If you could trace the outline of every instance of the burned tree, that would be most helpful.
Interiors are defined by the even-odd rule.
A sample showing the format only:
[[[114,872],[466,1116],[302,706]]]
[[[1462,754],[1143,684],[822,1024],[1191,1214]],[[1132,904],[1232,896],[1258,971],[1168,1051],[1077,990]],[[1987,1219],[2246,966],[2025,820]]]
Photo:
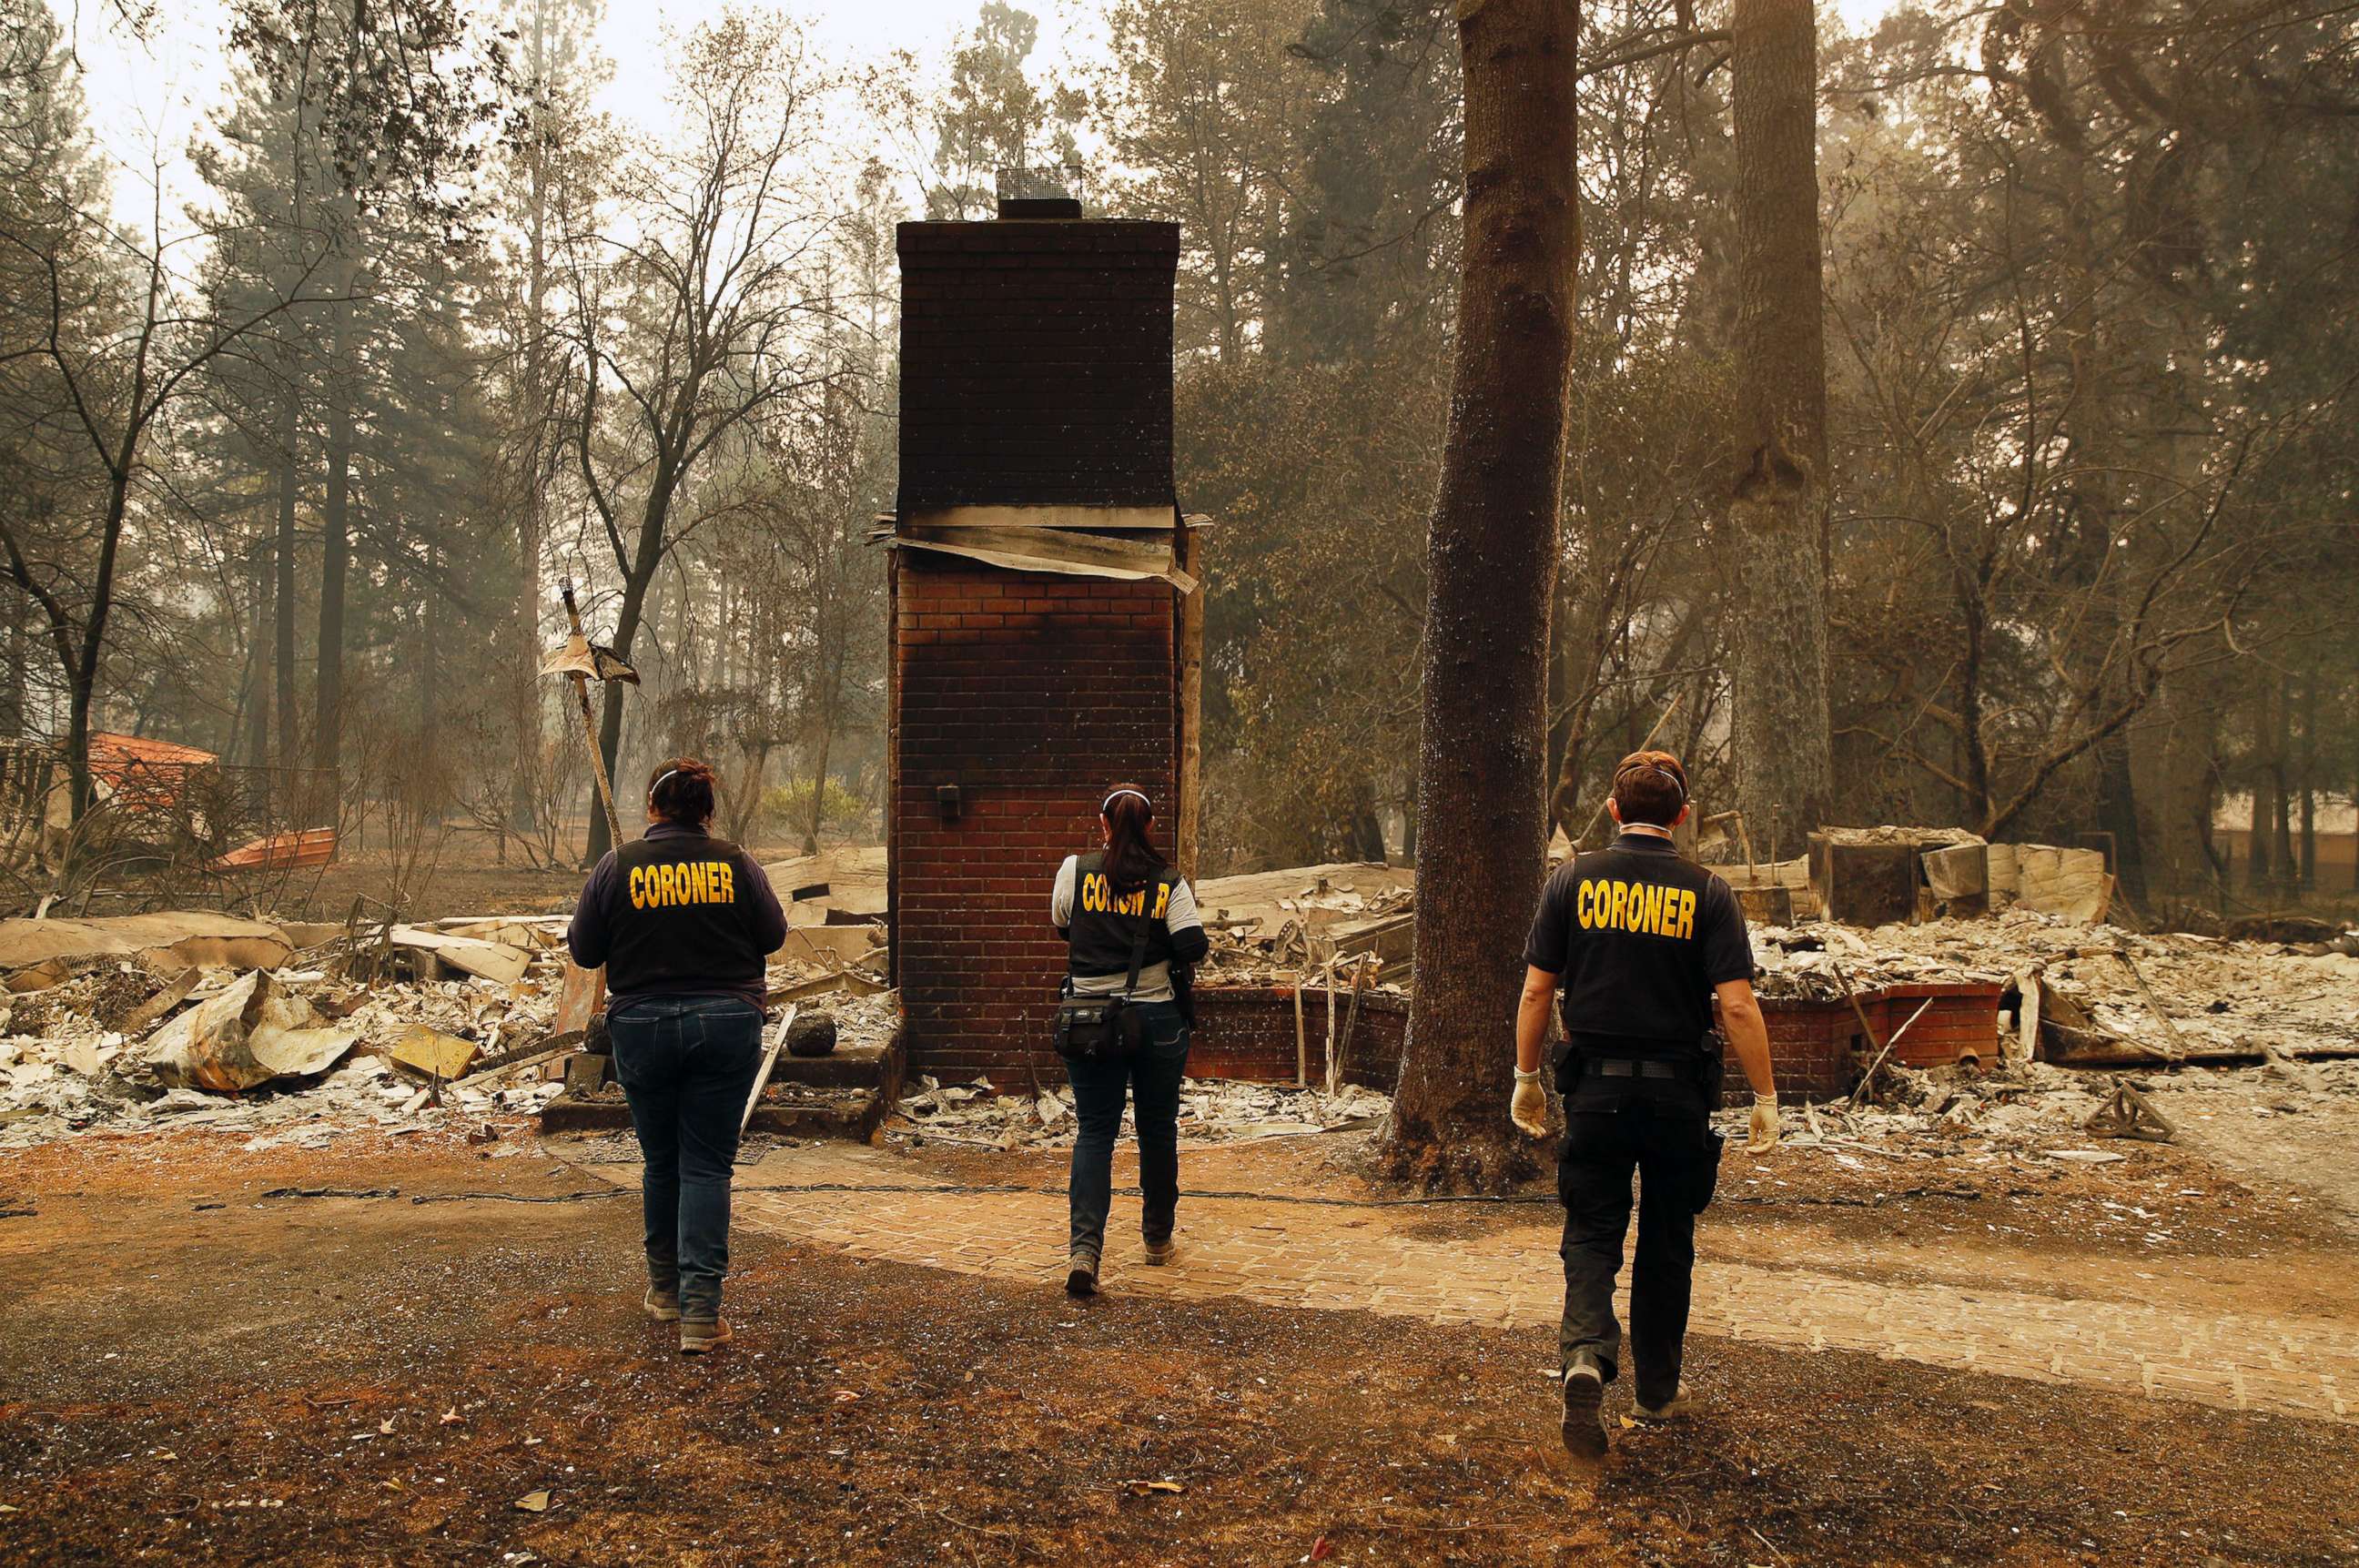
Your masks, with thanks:
[[[735,16],[691,34],[684,50],[680,109],[688,128],[677,147],[651,148],[625,172],[622,195],[630,222],[573,235],[569,247],[571,403],[565,437],[621,588],[611,644],[626,659],[646,620],[658,573],[683,539],[710,519],[696,485],[709,459],[755,451],[753,424],[779,404],[822,382],[831,372],[814,346],[825,281],[819,240],[827,220],[794,177],[809,158],[816,81],[790,28]],[[610,686],[600,719],[599,748],[611,774],[622,744],[622,692]],[[608,848],[604,822],[593,815],[587,856],[593,861]]]
[[[1816,150],[1816,40],[1810,0],[1735,0],[1732,30],[1732,88],[1737,235],[1736,440],[1728,515],[1741,561],[1741,604],[1731,624],[1734,740],[1740,803],[1756,841],[1797,844],[1824,816],[1832,790],[1825,584],[1828,442]]]
[[[1542,870],[1547,631],[1557,554],[1579,223],[1574,163],[1577,15],[1554,0],[1471,0],[1458,11],[1465,89],[1465,240],[1447,446],[1431,524],[1419,791],[1420,881],[1415,942],[1416,992],[1388,1142],[1390,1167],[1431,1186],[1493,1187],[1525,1172],[1530,1157],[1506,1117],[1513,1056],[1507,1048],[1522,971],[1522,937]]]

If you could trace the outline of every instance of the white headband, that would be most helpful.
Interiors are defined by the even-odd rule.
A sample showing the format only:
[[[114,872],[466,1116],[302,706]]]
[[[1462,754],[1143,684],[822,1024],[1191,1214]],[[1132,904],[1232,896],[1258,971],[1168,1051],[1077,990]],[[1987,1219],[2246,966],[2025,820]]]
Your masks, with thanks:
[[[1121,789],[1111,792],[1101,804],[1101,815],[1107,814],[1112,802],[1115,800],[1126,795],[1138,799],[1147,806],[1150,814],[1152,813],[1152,804],[1148,798],[1137,789]]]
[[[651,801],[656,791],[664,780],[677,774],[678,769],[668,769],[653,781],[648,788],[648,795]]]

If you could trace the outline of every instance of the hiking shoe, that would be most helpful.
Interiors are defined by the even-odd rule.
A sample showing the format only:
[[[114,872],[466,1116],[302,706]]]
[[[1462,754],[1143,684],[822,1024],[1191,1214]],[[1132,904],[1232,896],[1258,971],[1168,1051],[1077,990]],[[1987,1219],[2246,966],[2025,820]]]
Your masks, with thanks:
[[[1607,1452],[1607,1439],[1601,1414],[1603,1382],[1596,1369],[1583,1365],[1569,1369],[1564,1375],[1561,1389],[1562,1411],[1560,1432],[1565,1450],[1577,1459],[1600,1460]]]
[[[1638,1420],[1653,1421],[1669,1421],[1686,1416],[1691,1410],[1692,1398],[1690,1387],[1682,1379],[1678,1386],[1673,1396],[1661,1407],[1649,1407],[1641,1400],[1635,1403],[1635,1414]]]
[[[734,1331],[724,1320],[700,1322],[683,1321],[680,1324],[680,1351],[685,1354],[702,1354],[728,1342],[734,1337]]]
[[[1074,1297],[1087,1297],[1096,1294],[1099,1259],[1095,1255],[1076,1250],[1069,1255],[1069,1270],[1065,1285],[1066,1293]]]
[[[643,1300],[643,1308],[648,1317],[658,1322],[667,1323],[679,1321],[681,1314],[677,1289],[666,1290],[650,1285]]]
[[[1145,1242],[1145,1260],[1147,1265],[1159,1267],[1171,1263],[1177,1257],[1177,1247],[1175,1238],[1167,1236],[1159,1240],[1149,1239]]]

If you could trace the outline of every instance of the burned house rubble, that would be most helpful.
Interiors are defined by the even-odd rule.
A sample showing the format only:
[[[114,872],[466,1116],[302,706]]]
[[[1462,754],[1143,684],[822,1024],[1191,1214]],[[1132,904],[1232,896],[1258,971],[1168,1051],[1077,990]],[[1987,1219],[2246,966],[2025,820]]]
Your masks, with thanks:
[[[595,1032],[601,976],[569,964],[560,914],[323,925],[181,912],[100,919],[0,920],[0,1147],[42,1141],[88,1128],[198,1127],[320,1145],[355,1127],[406,1132],[504,1116],[538,1116],[549,1130],[620,1130],[628,1121]],[[1787,1094],[1813,1107],[1799,1137],[1837,1126],[2082,1136],[2122,1079],[2193,1085],[2203,1068],[2273,1098],[2348,1095],[2359,1083],[2359,934],[2316,923],[2253,929],[2288,940],[2139,930],[2047,910],[2000,894],[1998,913],[1954,914],[1947,900],[1910,901],[1913,918],[1868,927],[1821,917],[1752,926],[1756,981]],[[1209,1142],[1368,1127],[1382,1118],[1407,1029],[1416,900],[1410,868],[1342,863],[1207,879],[1198,892],[1213,948],[1199,975],[1200,1030],[1182,1133]],[[991,1147],[1069,1143],[1074,1127],[1061,1076],[1036,1057],[973,1066],[955,1054],[912,1062],[904,992],[890,988],[891,874],[885,850],[836,850],[767,867],[789,911],[790,933],[769,970],[778,1061],[748,1122],[781,1135],[889,1135]],[[1032,876],[1009,898],[1046,931]],[[1933,877],[1958,839],[1913,852]],[[1800,860],[1804,899],[1822,898]]]
[[[348,1131],[417,1134],[537,1116],[550,1126],[610,1130],[629,1125],[603,1047],[603,974],[573,966],[563,951],[564,914],[334,923],[253,920],[210,913],[183,912],[90,920],[0,920],[0,1147],[19,1147],[87,1130],[121,1132],[184,1127],[245,1136],[257,1146],[325,1147]],[[768,967],[777,1065],[751,1119],[758,1130],[829,1132],[880,1116],[898,1085],[898,1000],[883,981],[882,855],[854,853],[779,863],[769,869],[791,911],[788,942]]]

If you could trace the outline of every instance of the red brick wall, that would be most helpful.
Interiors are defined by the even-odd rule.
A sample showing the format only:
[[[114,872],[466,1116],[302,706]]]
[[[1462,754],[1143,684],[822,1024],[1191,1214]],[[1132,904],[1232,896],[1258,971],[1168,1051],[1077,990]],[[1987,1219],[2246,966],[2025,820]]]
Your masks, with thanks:
[[[902,510],[977,503],[1169,506],[1173,496],[1173,306],[1180,231],[1176,223],[1129,219],[903,223],[897,230],[902,298],[897,508]]]
[[[1921,1068],[1955,1064],[1962,1055],[1975,1055],[1986,1066],[1996,1063],[1998,1007],[2003,987],[1994,985],[1927,983],[1890,986],[1864,995],[1859,1004],[1879,1041],[1887,1041],[1930,996],[1933,1003],[1893,1048],[1893,1057],[1906,1065]],[[1865,1058],[1878,1049],[1863,1033],[1859,1018],[1846,1000],[1810,1001],[1764,998],[1761,1003],[1769,1031],[1773,1066],[1782,1099],[1829,1100],[1848,1094],[1856,1083]],[[1725,1104],[1750,1105],[1750,1090],[1732,1058],[1725,1083]]]
[[[1189,1070],[1190,1075],[1291,1084],[1296,1080],[1297,1047],[1291,987],[1272,986],[1200,986],[1196,993],[1197,1022],[1192,1037]],[[1408,1008],[1405,999],[1379,993],[1364,993],[1355,1024],[1343,1042],[1344,1081],[1389,1094],[1396,1087]],[[1327,1003],[1324,989],[1306,986],[1303,995],[1303,1034],[1309,1083],[1324,1083]],[[1350,992],[1339,985],[1335,999],[1338,1036],[1351,1014]]]
[[[1893,1058],[1903,1064],[1920,1068],[1955,1064],[1964,1055],[1973,1055],[1986,1067],[1998,1062],[1998,1010],[2004,987],[1995,984],[1927,983],[1888,986],[1864,999],[1864,1007],[1880,1041],[1888,1041],[1930,997],[1931,1004],[1893,1047]]]
[[[1291,1084],[1297,1058],[1294,1016],[1288,986],[1201,986],[1190,1067],[1191,1075]],[[1859,1027],[1847,1004],[1764,1000],[1773,1061],[1782,1097],[1821,1101],[1849,1094],[1857,1075],[1853,1055]],[[1363,996],[1360,1018],[1346,1045],[1345,1081],[1389,1094],[1396,1086],[1409,1008],[1405,998],[1371,993]],[[1326,1015],[1323,990],[1304,988],[1304,1037],[1310,1081],[1323,1082]],[[1750,1105],[1750,1090],[1733,1059],[1728,1068],[1726,1105]],[[1338,988],[1338,1029],[1349,1012],[1349,994]]]
[[[893,771],[889,831],[894,970],[908,1021],[909,1071],[947,1075],[1058,1072],[1049,1033],[1066,951],[1049,922],[1050,885],[1062,856],[1097,846],[1097,806],[1110,780],[1135,779],[1168,811],[1176,767],[1174,592],[1166,584],[1008,571],[910,550],[894,556]],[[960,788],[962,814],[944,822],[935,791],[947,783]]]
[[[1782,1101],[1827,1100],[1848,1094],[1856,1078],[1852,1051],[1860,1028],[1847,1003],[1763,998],[1761,1003],[1769,1037],[1773,1072]],[[1753,1093],[1732,1052],[1727,1058],[1723,1087],[1723,1104],[1750,1105]]]

